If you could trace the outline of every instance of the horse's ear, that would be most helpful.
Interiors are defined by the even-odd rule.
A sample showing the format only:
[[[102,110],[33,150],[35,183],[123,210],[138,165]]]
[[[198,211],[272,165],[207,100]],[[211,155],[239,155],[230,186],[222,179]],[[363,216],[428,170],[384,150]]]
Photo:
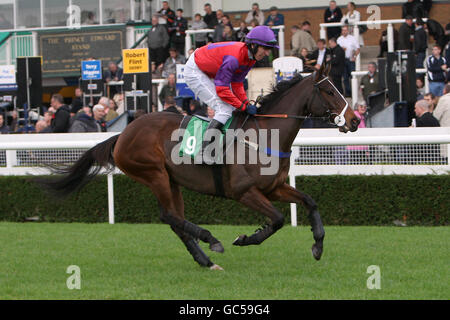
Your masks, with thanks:
[[[331,64],[329,63],[325,63],[324,61],[324,64],[326,64],[325,70],[324,73],[325,71],[325,76],[328,76],[331,69]]]
[[[319,80],[321,79],[323,74],[324,74],[325,68],[325,63],[322,63],[322,64],[319,70],[315,72],[315,82],[321,81]]]

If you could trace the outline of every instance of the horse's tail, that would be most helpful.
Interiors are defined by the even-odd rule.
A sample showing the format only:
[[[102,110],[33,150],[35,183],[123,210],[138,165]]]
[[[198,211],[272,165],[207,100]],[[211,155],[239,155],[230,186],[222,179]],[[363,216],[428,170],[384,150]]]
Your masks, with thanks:
[[[53,174],[63,175],[63,176],[55,179],[49,178],[41,178],[35,179],[35,181],[51,192],[63,197],[81,189],[85,185],[91,181],[100,171],[103,167],[112,170],[115,166],[113,155],[114,146],[120,135],[116,135],[96,145],[87,151],[71,166],[51,166],[50,168]]]

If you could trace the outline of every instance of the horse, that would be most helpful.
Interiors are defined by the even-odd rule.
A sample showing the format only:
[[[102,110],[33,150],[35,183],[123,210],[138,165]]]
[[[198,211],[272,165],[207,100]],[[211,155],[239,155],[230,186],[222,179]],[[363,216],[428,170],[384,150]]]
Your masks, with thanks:
[[[322,257],[325,233],[316,202],[311,197],[292,187],[286,182],[290,165],[289,157],[280,157],[278,169],[273,175],[260,175],[261,164],[225,164],[219,165],[197,164],[176,164],[172,161],[171,152],[178,142],[171,139],[173,132],[179,128],[184,115],[166,112],[147,114],[131,122],[123,132],[100,143],[88,150],[71,166],[62,169],[57,173],[64,174],[56,179],[49,179],[44,182],[45,186],[63,195],[67,195],[80,189],[104,168],[118,167],[122,172],[136,181],[148,187],[158,200],[161,221],[169,225],[181,240],[193,258],[200,266],[223,271],[223,268],[212,262],[199,245],[198,240],[207,243],[212,251],[223,253],[224,249],[220,241],[213,236],[210,231],[185,219],[184,205],[180,186],[203,193],[235,200],[265,216],[271,220],[249,236],[240,234],[232,244],[237,246],[259,245],[279,230],[284,224],[284,216],[272,205],[273,201],[302,204],[307,210],[314,241],[312,248],[312,255],[317,261]],[[288,154],[304,120],[309,117],[325,117],[336,124],[341,132],[356,131],[359,121],[342,95],[328,78],[329,67],[322,66],[319,70],[306,77],[297,76],[290,80],[281,82],[273,88],[272,92],[261,99],[257,117],[249,116],[237,110],[235,116],[236,126],[244,130],[279,129],[279,152]]]

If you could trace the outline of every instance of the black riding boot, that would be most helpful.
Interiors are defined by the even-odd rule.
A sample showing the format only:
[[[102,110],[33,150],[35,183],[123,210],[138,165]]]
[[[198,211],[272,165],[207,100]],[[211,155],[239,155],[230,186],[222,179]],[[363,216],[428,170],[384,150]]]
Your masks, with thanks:
[[[215,155],[207,154],[206,155],[204,151],[206,147],[210,144],[214,142],[214,136],[211,141],[203,141],[202,145],[203,163],[212,164],[215,162]],[[208,127],[205,132],[205,137],[206,135],[208,130],[213,129],[221,130],[223,126],[224,125],[220,122],[214,119],[213,118],[210,122]]]

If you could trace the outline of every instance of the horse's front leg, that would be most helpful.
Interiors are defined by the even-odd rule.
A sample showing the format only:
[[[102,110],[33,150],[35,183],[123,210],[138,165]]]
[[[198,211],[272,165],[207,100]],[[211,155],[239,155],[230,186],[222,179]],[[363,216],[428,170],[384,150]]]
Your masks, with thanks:
[[[303,205],[308,211],[308,217],[310,221],[312,231],[315,242],[312,248],[312,254],[316,260],[320,260],[323,250],[323,241],[325,234],[324,228],[321,220],[320,215],[317,209],[317,205],[313,199],[308,195],[301,192],[296,189],[285,183],[273,191],[268,195],[268,199],[274,201],[278,201],[292,203],[299,203]]]
[[[271,223],[258,230],[251,236],[241,235],[233,242],[233,245],[241,246],[252,245],[257,245],[261,243],[273,234],[284,225],[284,217],[272,204],[256,187],[253,187],[243,195],[239,201],[240,202],[251,209],[261,213],[270,218]]]

